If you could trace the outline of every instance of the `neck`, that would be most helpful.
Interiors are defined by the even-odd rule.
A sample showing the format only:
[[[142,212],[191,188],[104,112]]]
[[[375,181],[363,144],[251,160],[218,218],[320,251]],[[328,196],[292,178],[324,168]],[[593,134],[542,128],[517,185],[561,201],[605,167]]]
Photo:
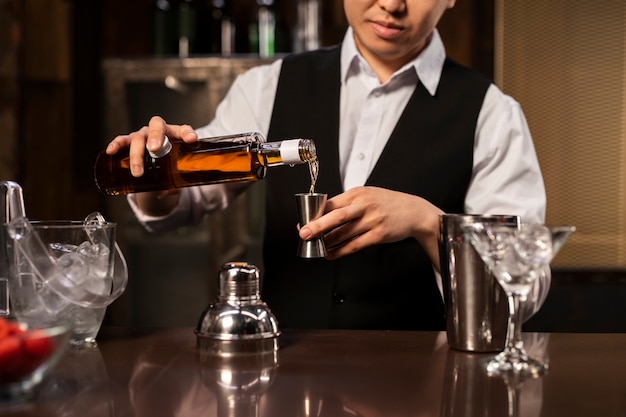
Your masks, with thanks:
[[[354,38],[357,49],[370,66],[372,70],[378,78],[380,83],[383,84],[389,81],[393,74],[405,65],[415,59],[429,44],[433,36],[432,32],[417,48],[409,50],[409,49],[404,53],[398,53],[397,55],[389,54],[387,55],[374,53],[361,46],[359,41],[356,36]]]

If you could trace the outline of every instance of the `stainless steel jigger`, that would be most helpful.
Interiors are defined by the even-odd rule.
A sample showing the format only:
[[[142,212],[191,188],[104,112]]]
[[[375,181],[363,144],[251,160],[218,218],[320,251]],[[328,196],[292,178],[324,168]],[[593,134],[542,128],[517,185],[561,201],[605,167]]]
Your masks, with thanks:
[[[304,225],[317,218],[322,216],[327,197],[327,194],[317,193],[300,193],[295,194],[298,208],[298,217],[300,225]],[[304,258],[322,258],[326,256],[326,250],[322,235],[310,240],[300,240],[297,251],[297,256]]]

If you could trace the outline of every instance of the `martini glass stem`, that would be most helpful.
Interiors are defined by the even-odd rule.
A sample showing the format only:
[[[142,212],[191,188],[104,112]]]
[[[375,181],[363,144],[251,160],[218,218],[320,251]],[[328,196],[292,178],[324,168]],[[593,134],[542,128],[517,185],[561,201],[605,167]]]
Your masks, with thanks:
[[[522,338],[522,321],[521,306],[526,297],[515,293],[507,293],[509,310],[508,327],[504,354],[514,361],[525,360],[527,357]]]

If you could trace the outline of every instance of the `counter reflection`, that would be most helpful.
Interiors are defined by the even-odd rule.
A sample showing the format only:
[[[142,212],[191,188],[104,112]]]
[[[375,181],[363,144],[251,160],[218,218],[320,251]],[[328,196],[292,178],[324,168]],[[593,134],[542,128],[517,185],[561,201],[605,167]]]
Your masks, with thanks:
[[[440,416],[445,417],[499,417],[503,416],[516,417],[537,417],[541,415],[543,396],[543,378],[522,377],[508,376],[510,377],[488,376],[480,361],[494,354],[478,354],[449,350],[447,357]],[[549,340],[549,334],[524,334],[523,338],[529,356],[540,359],[548,364],[547,348]]]
[[[50,377],[43,381],[36,393],[36,404],[45,404],[45,414],[68,417],[107,417],[131,415],[128,411],[129,407],[127,392],[125,387],[121,387],[110,380],[101,352],[97,347],[89,348],[71,348],[66,351]]]
[[[279,352],[224,357],[202,354],[192,345],[175,340],[159,339],[162,343],[154,343],[147,339],[142,347],[128,355],[128,378],[119,379],[120,367],[114,367],[118,384],[110,378],[98,349],[68,352],[51,378],[42,384],[37,400],[38,415],[104,417],[113,416],[160,417],[197,416],[226,417],[340,417],[347,416],[377,417],[400,416],[425,417],[502,417],[540,417],[543,401],[543,379],[511,380],[488,376],[478,362],[489,355],[455,351],[448,348],[445,333],[419,334],[419,338],[412,332],[390,334],[373,332],[364,338],[362,333],[344,333],[338,341],[334,333],[320,333],[312,340],[309,334],[287,332]],[[525,334],[525,342],[530,354],[547,361],[546,349],[550,338],[547,334]]]

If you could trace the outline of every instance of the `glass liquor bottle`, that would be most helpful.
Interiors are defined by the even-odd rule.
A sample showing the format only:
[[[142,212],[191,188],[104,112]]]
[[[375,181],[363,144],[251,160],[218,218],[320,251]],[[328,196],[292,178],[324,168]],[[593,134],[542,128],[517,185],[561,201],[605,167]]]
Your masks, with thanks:
[[[231,8],[230,1],[224,0],[211,0],[209,24],[211,48],[210,52],[227,56],[235,53],[235,26],[231,16]]]
[[[170,0],[156,0],[153,7],[152,16],[152,51],[154,55],[161,56],[172,55],[176,54],[178,49],[176,12]]]
[[[293,48],[294,52],[300,52],[318,49],[321,43],[320,37],[321,19],[321,7],[320,0],[297,0],[297,22],[295,30],[295,36],[293,42]]]
[[[167,140],[158,152],[146,152],[144,159],[144,174],[140,177],[133,177],[130,171],[129,149],[126,148],[111,156],[103,152],[98,155],[94,167],[95,182],[100,192],[110,195],[122,195],[139,192],[164,190],[199,185],[232,182],[256,181],[265,178],[268,167],[283,165],[293,165],[307,163],[317,166],[315,143],[309,139],[292,139],[267,143],[261,134],[253,132],[240,134],[200,139],[196,142],[189,144],[179,140]]]
[[[274,7],[274,0],[256,0],[257,7],[248,31],[250,53],[258,53],[261,58],[270,58],[274,56],[275,52],[276,18]]]
[[[185,58],[196,51],[197,14],[196,5],[194,0],[180,0],[178,7],[178,56]]]

